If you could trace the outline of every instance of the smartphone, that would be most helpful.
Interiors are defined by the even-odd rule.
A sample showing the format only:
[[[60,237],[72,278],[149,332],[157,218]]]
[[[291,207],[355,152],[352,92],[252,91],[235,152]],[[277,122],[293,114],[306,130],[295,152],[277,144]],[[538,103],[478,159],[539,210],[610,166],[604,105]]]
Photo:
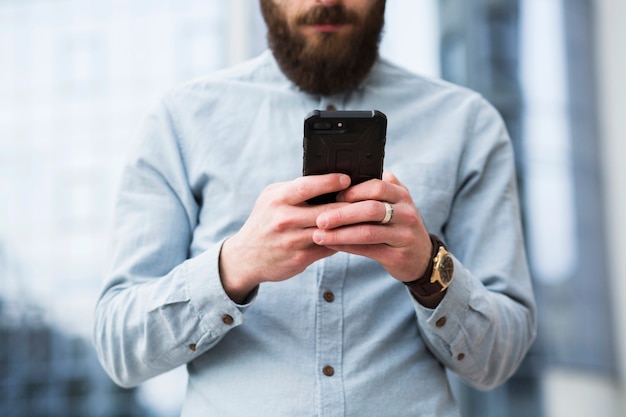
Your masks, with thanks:
[[[303,175],[317,175],[329,173],[344,173],[351,177],[351,184],[355,185],[374,178],[382,179],[384,150],[386,140],[387,118],[385,114],[377,110],[365,111],[326,111],[314,110],[306,116],[304,121],[303,160]],[[307,201],[311,204],[322,204],[336,201],[336,192],[319,196]]]

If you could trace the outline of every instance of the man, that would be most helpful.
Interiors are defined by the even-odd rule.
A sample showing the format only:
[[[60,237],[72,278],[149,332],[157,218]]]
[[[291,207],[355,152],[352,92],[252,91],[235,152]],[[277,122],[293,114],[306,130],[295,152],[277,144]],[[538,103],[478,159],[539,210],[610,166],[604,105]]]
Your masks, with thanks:
[[[186,363],[189,377],[182,416],[459,416],[445,373],[450,370],[478,388],[488,389],[502,383],[517,369],[535,335],[535,310],[521,236],[511,144],[499,116],[479,95],[447,83],[410,74],[377,57],[385,5],[384,0],[261,0],[271,50],[254,60],[188,84],[166,96],[141,125],[138,144],[123,174],[114,230],[113,266],[96,309],[94,339],[103,366],[118,384],[130,387]],[[379,109],[389,117],[384,178],[350,186],[349,177],[339,174],[302,177],[302,120],[312,109]],[[305,202],[313,196],[338,191],[337,203],[310,205]]]

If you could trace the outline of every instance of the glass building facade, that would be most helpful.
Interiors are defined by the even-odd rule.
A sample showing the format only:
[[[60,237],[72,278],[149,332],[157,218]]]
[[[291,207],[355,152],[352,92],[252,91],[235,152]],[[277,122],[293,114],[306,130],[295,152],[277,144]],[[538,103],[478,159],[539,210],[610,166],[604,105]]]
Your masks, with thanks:
[[[106,236],[119,172],[141,116],[165,90],[184,81],[227,65],[232,56],[229,52],[229,17],[235,2],[174,0],[62,0],[52,1],[20,0],[0,2],[0,307],[0,416],[145,416],[178,415],[177,402],[184,387],[173,391],[174,400],[160,402],[149,388],[128,391],[116,388],[101,369],[90,344],[91,316],[106,265]],[[246,43],[252,49],[256,37]]]

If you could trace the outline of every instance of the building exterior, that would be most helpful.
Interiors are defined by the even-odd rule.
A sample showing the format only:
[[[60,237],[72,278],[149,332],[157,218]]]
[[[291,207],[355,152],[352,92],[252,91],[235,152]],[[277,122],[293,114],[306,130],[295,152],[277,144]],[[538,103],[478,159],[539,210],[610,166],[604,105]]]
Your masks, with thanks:
[[[164,407],[157,394],[148,389],[124,390],[114,385],[98,364],[90,339],[91,316],[105,270],[106,236],[118,174],[141,116],[165,90],[179,83],[248,56],[256,38],[245,39],[232,27],[251,27],[245,19],[256,12],[240,1],[117,0],[109,1],[62,0],[51,2],[32,0],[0,1],[0,415],[10,417],[64,416],[163,417],[178,415],[175,407]],[[229,25],[225,15],[232,15],[234,26]],[[179,390],[170,395],[179,400]]]
[[[141,405],[134,390],[123,390],[114,385],[101,368],[88,341],[75,335],[70,335],[45,322],[41,316],[42,312],[35,306],[0,299],[0,415],[10,417],[139,417],[158,416],[154,412]]]

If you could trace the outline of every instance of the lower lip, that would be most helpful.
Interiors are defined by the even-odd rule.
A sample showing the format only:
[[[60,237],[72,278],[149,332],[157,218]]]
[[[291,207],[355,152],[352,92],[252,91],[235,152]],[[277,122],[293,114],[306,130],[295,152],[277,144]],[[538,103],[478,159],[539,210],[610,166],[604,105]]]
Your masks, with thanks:
[[[323,24],[325,25],[313,25],[313,28],[320,32],[336,32],[340,30],[343,26],[344,25]]]

